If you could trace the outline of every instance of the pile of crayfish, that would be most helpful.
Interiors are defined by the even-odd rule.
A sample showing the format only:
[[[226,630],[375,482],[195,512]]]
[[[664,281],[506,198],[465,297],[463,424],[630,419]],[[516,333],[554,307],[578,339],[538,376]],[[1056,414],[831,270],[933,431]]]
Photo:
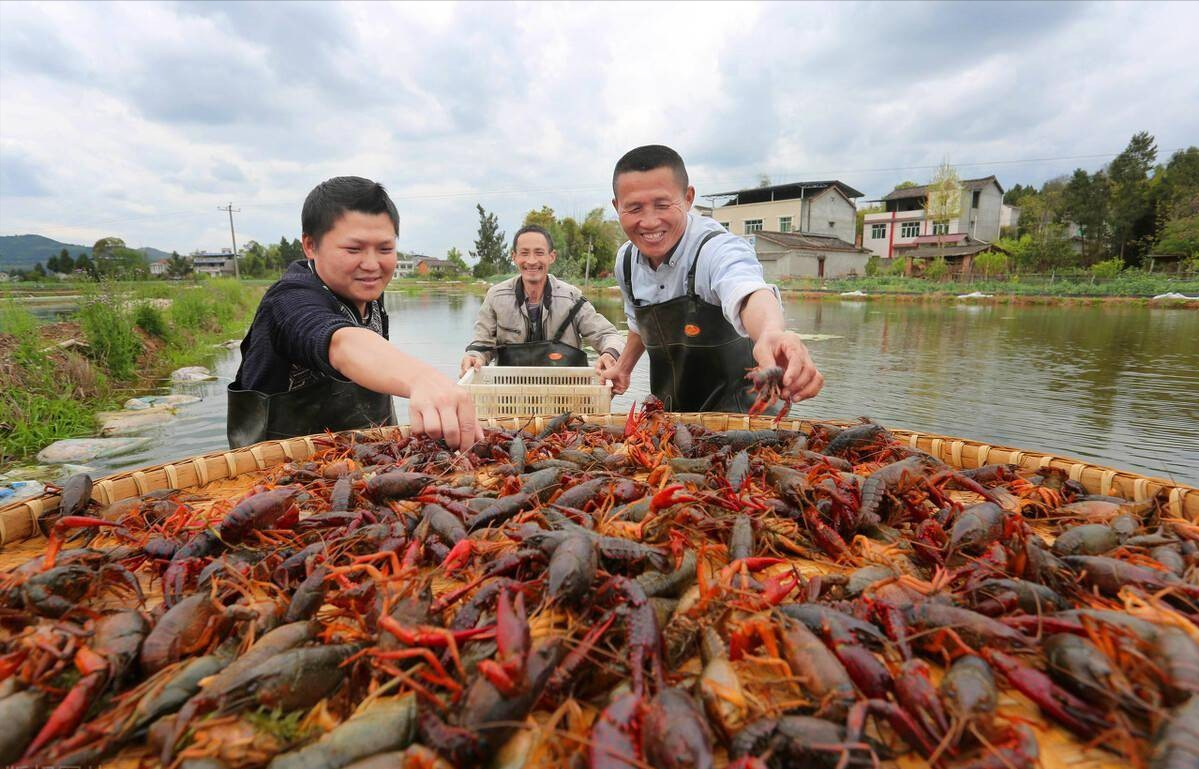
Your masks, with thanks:
[[[1092,496],[1062,473],[995,465],[961,471],[901,442],[879,424],[804,424],[803,430],[711,431],[678,423],[652,399],[614,428],[562,414],[537,431],[494,430],[465,453],[395,430],[323,436],[319,455],[275,468],[241,499],[216,501],[173,489],[99,507],[84,475],[64,485],[61,508],[43,521],[50,538],[44,553],[0,576],[0,761],[14,766],[97,765],[117,758],[184,769],[371,769],[387,767],[814,767],[864,769],[895,761],[941,769],[1017,769],[1042,765],[1049,736],[1119,766],[1195,769],[1199,759],[1199,525],[1169,517],[1162,501]]]

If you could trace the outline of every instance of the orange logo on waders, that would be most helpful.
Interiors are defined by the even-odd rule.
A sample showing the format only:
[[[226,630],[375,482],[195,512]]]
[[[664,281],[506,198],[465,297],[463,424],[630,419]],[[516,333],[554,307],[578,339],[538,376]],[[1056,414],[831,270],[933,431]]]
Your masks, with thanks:
[[[701,330],[699,326],[692,324],[686,324],[684,327],[684,332],[686,336],[690,337],[694,337],[700,334]]]
[[[560,360],[564,357],[563,354],[557,352],[553,352],[548,354],[548,358],[555,361]]]

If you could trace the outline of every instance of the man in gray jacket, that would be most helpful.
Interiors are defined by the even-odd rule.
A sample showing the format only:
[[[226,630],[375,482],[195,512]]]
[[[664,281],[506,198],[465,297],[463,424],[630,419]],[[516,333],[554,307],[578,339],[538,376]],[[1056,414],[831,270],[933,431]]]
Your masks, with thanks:
[[[537,225],[528,225],[518,230],[513,241],[513,260],[520,272],[518,276],[495,285],[488,292],[476,320],[473,339],[460,365],[460,375],[495,360],[498,365],[557,366],[587,366],[587,357],[581,346],[585,340],[599,355],[595,368],[602,378],[614,370],[624,346],[624,340],[611,322],[598,312],[576,287],[549,275],[549,269],[557,257],[550,233]]]

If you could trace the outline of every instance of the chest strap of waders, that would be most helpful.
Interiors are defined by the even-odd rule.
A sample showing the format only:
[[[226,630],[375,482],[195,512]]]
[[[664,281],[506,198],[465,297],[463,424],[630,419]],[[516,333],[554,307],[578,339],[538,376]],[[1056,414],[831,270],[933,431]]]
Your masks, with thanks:
[[[570,327],[581,308],[586,301],[585,297],[580,296],[573,305],[551,341],[555,343],[560,343],[567,328]]]

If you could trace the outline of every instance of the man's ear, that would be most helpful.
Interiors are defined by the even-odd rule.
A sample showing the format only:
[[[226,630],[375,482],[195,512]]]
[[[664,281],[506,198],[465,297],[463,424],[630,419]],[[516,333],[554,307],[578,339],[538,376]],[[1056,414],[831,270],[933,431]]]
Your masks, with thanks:
[[[548,263],[551,264],[555,262],[557,258],[557,254],[556,250],[551,250],[548,256]]]
[[[302,248],[307,259],[311,260],[315,259],[317,245],[316,241],[311,235],[303,234],[301,242],[302,244]]]
[[[692,186],[688,186],[684,198],[686,203],[685,210],[690,210],[695,198],[695,188]]]
[[[617,203],[617,199],[614,197],[611,202],[613,207],[617,212],[619,215],[619,208]]]

